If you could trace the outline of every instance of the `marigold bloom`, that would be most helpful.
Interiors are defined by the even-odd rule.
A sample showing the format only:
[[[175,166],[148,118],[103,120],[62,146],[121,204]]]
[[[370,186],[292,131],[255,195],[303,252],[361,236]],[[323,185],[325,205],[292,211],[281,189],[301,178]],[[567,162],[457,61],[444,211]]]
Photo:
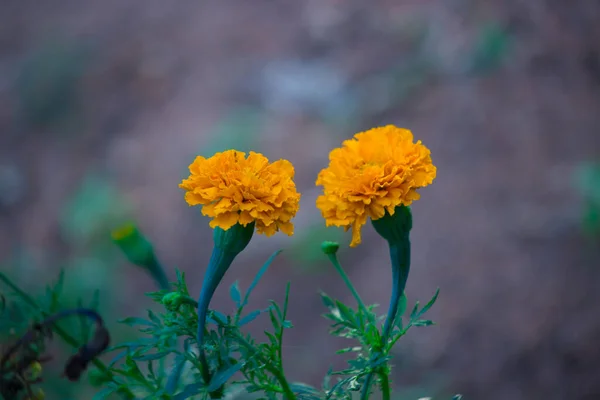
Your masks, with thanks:
[[[326,221],[327,226],[343,226],[346,231],[352,227],[352,241],[349,245],[353,247],[361,243],[360,231],[369,216],[373,221],[382,218],[386,212],[393,216],[396,207],[400,205],[408,206],[420,197],[416,190],[432,183],[436,176],[436,168],[432,163],[429,149],[419,142],[414,143],[411,131],[391,125],[387,125],[356,134],[353,139],[344,141],[342,147],[332,150],[329,155],[330,165],[319,173],[316,185],[323,186],[324,194],[318,197],[316,203]]]
[[[250,152],[246,159],[246,153],[234,150],[228,150],[207,158],[198,156],[189,167],[190,176],[182,181],[179,187],[186,190],[185,199],[190,206],[202,205],[202,214],[213,218],[209,225],[213,228],[219,227],[226,231],[237,223],[244,226],[255,221],[257,232],[270,236],[279,230],[291,236],[293,232],[292,220],[299,208],[300,195],[296,190],[293,165],[287,160],[279,160],[272,163],[262,154]]]

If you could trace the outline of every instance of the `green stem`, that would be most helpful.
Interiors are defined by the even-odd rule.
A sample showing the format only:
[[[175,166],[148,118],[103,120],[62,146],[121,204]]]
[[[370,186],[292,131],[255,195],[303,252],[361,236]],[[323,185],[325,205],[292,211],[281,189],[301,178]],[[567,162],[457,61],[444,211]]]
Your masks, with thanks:
[[[41,308],[34,298],[29,295],[22,290],[7,277],[7,276],[0,272],[0,280],[23,299],[27,303],[34,308],[35,308],[46,318],[51,316]],[[55,324],[52,328],[64,342],[75,348],[79,347],[78,341],[57,325]],[[94,358],[92,361],[96,368],[109,375],[113,381],[117,384],[111,371],[98,359]],[[128,399],[135,399],[135,397],[129,389],[125,388],[123,391],[123,395]]]
[[[408,235],[396,237],[394,242],[388,241],[392,270],[392,292],[389,306],[386,318],[382,332],[382,341],[381,345],[383,349],[389,349],[387,346],[390,335],[393,329],[394,323],[398,309],[399,301],[404,291],[408,277],[410,268],[411,254],[410,241]],[[361,397],[362,400],[367,399],[374,372],[370,372],[366,377]]]
[[[383,400],[390,400],[390,388],[389,379],[388,375],[384,372],[383,371],[379,373],[379,374],[381,381],[381,385]]]
[[[351,292],[353,296],[357,302],[362,311],[366,314],[367,310],[365,305],[358,293],[352,284],[350,279],[341,266],[338,260],[336,254],[327,254],[328,257],[342,278],[342,279]]]
[[[164,269],[161,263],[154,257],[152,264],[147,268],[159,288],[165,290],[170,290],[170,283],[167,277]]]
[[[205,383],[208,387],[211,377],[209,366],[204,347],[204,339],[207,315],[210,302],[215,291],[223,277],[238,253],[229,252],[217,247],[214,247],[208,267],[206,271],[198,302],[198,307],[197,311],[198,317],[198,328],[196,337],[199,348],[199,360],[202,366],[202,376]],[[221,396],[217,391],[209,393],[211,398],[220,398]]]

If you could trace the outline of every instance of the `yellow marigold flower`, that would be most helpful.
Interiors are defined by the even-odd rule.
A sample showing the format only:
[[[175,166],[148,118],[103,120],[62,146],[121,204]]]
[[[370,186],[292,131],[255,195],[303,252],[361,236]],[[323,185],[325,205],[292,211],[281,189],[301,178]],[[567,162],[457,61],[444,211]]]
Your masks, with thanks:
[[[400,205],[408,206],[420,197],[416,190],[432,183],[436,176],[436,168],[432,163],[429,149],[419,142],[414,143],[411,131],[391,125],[387,125],[356,134],[353,139],[344,141],[342,147],[332,150],[329,155],[330,165],[319,173],[316,185],[323,186],[324,194],[318,197],[316,203],[326,221],[327,226],[343,226],[346,231],[352,227],[352,247],[361,243],[360,231],[369,216],[373,221],[382,218],[387,212],[392,216],[396,207]]]
[[[290,236],[294,233],[291,220],[299,209],[300,194],[296,190],[293,179],[295,171],[292,164],[286,160],[279,160],[272,163],[262,154],[250,152],[246,159],[246,153],[234,150],[228,150],[207,158],[198,156],[189,167],[190,176],[182,181],[179,187],[186,190],[185,199],[190,206],[202,205],[202,214],[212,218],[210,224],[211,228],[219,227],[226,231],[237,223],[244,226],[255,221],[257,232],[270,236],[279,230]]]

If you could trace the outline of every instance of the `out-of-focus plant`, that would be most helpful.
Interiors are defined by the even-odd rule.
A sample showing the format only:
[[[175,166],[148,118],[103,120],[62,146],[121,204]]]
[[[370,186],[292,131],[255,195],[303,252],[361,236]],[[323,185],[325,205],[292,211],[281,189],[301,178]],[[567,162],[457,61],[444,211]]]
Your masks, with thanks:
[[[583,198],[583,202],[582,225],[586,233],[596,237],[600,237],[600,163],[590,163],[582,165],[578,171],[577,179],[577,183]]]
[[[14,89],[16,98],[18,102],[20,115],[24,122],[39,126],[47,126],[58,123],[75,114],[73,111],[77,105],[77,91],[80,78],[83,74],[87,59],[86,52],[67,43],[47,43],[24,60],[16,80]]]
[[[473,50],[470,62],[470,72],[474,74],[480,74],[489,72],[501,66],[505,60],[511,48],[511,37],[504,27],[496,23],[491,23],[482,27],[478,36],[478,39]]]
[[[198,156],[189,167],[190,176],[180,184],[189,206],[201,206],[202,213],[211,218],[210,226],[213,230],[213,248],[199,296],[190,295],[184,273],[177,271],[177,280],[170,286],[149,241],[131,224],[114,232],[113,239],[130,262],[142,268],[154,278],[160,289],[147,295],[164,308],[162,312],[148,311],[147,318],[129,317],[120,322],[138,329],[142,336],[130,342],[116,344],[108,350],[117,353],[107,365],[95,358],[108,343],[108,336],[101,319],[95,311],[84,309],[60,311],[61,306],[52,294],[46,302],[37,303],[2,274],[2,281],[45,320],[41,323],[78,350],[66,377],[78,377],[90,361],[95,365],[89,375],[90,382],[99,389],[94,400],[115,396],[130,399],[217,399],[234,396],[241,389],[268,399],[350,399],[356,391],[366,400],[377,386],[384,399],[391,399],[391,349],[411,328],[434,325],[424,316],[438,298],[438,291],[422,308],[418,301],[407,314],[408,301],[404,293],[410,269],[410,231],[412,227],[411,203],[419,198],[417,190],[432,183],[437,173],[428,149],[419,142],[414,143],[412,132],[389,125],[360,133],[330,153],[330,165],[321,171],[315,184],[324,188],[316,203],[328,226],[339,226],[352,231],[351,248],[361,243],[361,227],[370,219],[377,233],[388,243],[391,266],[392,295],[385,315],[376,314],[374,305],[365,304],[338,260],[339,243],[324,241],[320,247],[357,303],[350,306],[323,293],[321,297],[327,309],[325,316],[331,323],[330,334],[350,340],[353,344],[337,352],[354,354],[346,369],[328,372],[320,388],[290,380],[283,367],[283,335],[294,326],[288,318],[291,284],[286,284],[282,302],[272,300],[266,308],[247,311],[250,296],[279,253],[275,252],[258,271],[248,290],[242,291],[236,281],[228,290],[236,310],[229,315],[209,308],[212,297],[223,277],[256,233],[268,236],[281,232],[291,236],[294,232],[292,221],[299,209],[300,196],[293,181],[294,167],[286,160],[271,162],[259,153],[228,150],[208,158]],[[97,328],[91,342],[79,341],[53,321],[71,313],[93,318]],[[246,332],[246,326],[263,315],[269,318],[272,327],[265,331],[266,341],[261,341]],[[26,392],[29,382],[22,383],[24,370],[14,368],[3,382],[20,382]],[[33,334],[29,330],[3,355],[7,358]],[[41,360],[42,346],[37,346],[34,359]]]

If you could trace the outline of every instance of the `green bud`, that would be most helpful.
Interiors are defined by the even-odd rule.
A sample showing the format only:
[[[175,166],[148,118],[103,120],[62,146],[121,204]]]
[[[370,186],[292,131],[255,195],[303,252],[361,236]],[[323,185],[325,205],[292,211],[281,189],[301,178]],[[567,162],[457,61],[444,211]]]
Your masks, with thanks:
[[[111,235],[114,242],[122,251],[130,262],[141,267],[152,268],[156,265],[156,260],[153,248],[151,244],[140,232],[134,224],[127,224],[113,231]]]
[[[172,292],[164,295],[161,302],[167,310],[172,311],[177,311],[181,305],[185,302],[184,296],[180,293],[176,292]]]
[[[339,243],[331,241],[324,241],[321,245],[321,247],[322,251],[326,254],[336,254],[340,246]]]

